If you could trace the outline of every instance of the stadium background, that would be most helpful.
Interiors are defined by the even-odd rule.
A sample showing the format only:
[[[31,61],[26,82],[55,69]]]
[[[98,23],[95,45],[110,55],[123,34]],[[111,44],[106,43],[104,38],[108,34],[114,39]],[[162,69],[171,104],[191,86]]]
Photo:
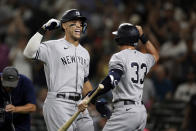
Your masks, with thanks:
[[[196,76],[195,78],[196,61],[196,1],[192,0],[0,0],[0,73],[5,66],[12,65],[16,67],[20,73],[24,74],[32,80],[35,86],[37,95],[37,103],[38,109],[36,113],[32,114],[32,131],[45,131],[46,129],[42,113],[42,105],[47,93],[47,88],[42,64],[25,59],[22,53],[30,37],[46,22],[51,18],[60,19],[64,11],[73,8],[79,9],[88,19],[88,29],[86,34],[82,36],[81,42],[88,50],[91,56],[90,73],[89,77],[94,87],[97,86],[98,82],[107,74],[108,68],[108,62],[112,54],[117,51],[117,47],[113,39],[111,32],[117,29],[118,25],[123,22],[129,22],[133,24],[142,25],[145,32],[151,41],[155,43],[160,52],[160,61],[151,71],[147,77],[144,84],[144,102],[148,111],[148,121],[146,130],[155,131],[179,131],[186,127],[186,121],[191,120],[187,113],[187,108],[190,104],[190,100],[196,91]],[[93,107],[89,107],[96,126],[96,130],[100,131],[105,122],[96,111]],[[61,30],[46,33],[44,40],[54,39],[62,37]],[[102,98],[111,101],[112,96],[110,92]],[[140,45],[137,50],[143,50]],[[111,107],[110,102],[107,106]]]

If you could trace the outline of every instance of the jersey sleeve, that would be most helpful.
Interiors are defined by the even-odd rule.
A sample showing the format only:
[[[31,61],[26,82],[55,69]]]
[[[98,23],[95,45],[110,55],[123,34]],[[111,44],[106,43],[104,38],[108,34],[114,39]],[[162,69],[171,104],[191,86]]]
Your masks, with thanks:
[[[24,99],[25,103],[36,104],[36,97],[34,87],[32,81],[26,77],[21,75],[20,77],[22,77],[23,81],[24,95]]]
[[[49,50],[49,48],[47,44],[48,43],[41,43],[39,48],[36,53],[35,59],[38,60],[43,61],[41,62],[46,62],[49,56],[49,52],[48,54]]]
[[[118,70],[124,71],[124,66],[123,59],[119,56],[121,55],[115,54],[111,57],[109,64],[109,70],[116,69],[120,69]]]
[[[155,59],[154,56],[153,56],[150,54],[145,54],[146,58],[146,63],[148,68],[149,66],[149,70],[155,63]]]

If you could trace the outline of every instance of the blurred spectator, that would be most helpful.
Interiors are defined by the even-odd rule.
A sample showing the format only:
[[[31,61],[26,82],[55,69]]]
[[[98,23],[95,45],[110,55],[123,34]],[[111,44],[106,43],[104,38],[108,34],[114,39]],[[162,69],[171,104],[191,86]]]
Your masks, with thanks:
[[[18,69],[18,71],[22,74],[27,76],[28,78],[32,80],[32,66],[29,60],[24,57],[23,52],[23,51],[25,47],[27,42],[27,38],[26,37],[28,36],[21,36],[18,41],[17,45],[13,47],[10,51],[9,56],[10,61],[12,65],[13,66]]]
[[[147,22],[149,25],[152,31],[160,42],[162,44],[167,38],[167,25],[165,21],[164,22],[161,14],[160,16],[160,11],[163,12],[160,10],[160,6],[159,2],[161,1],[157,2],[157,5],[155,5],[155,8],[152,4],[151,6],[149,1],[150,8],[149,6],[149,13],[147,18]]]
[[[46,125],[44,119],[43,115],[40,114],[35,112],[36,113],[32,113],[31,117],[32,116],[31,128],[31,131],[47,131]]]
[[[26,18],[27,19],[24,19],[25,26],[29,29],[29,34],[30,36],[34,34],[40,27],[40,25],[44,24],[46,22],[52,17],[55,17],[51,14],[49,14],[49,11],[45,10],[44,10],[41,8],[30,8],[29,6],[25,5],[23,5],[22,11],[23,13],[26,14]],[[29,13],[26,13],[27,11]],[[24,17],[25,17],[25,16],[24,14]]]
[[[196,78],[195,73],[193,69],[194,68],[190,68],[188,73],[185,75],[186,79],[186,81],[178,86],[176,91],[175,94],[175,99],[180,100],[187,102],[190,101],[191,96],[194,94],[196,94]]]
[[[182,56],[186,54],[187,53],[187,49],[186,44],[182,39],[181,41],[179,34],[173,34],[170,39],[172,39],[167,41],[161,46],[160,51],[161,61],[162,65],[163,65],[168,68],[169,77],[173,79],[177,79],[181,77],[181,72],[179,68],[180,68],[180,64],[175,64],[179,61],[178,60],[182,58]],[[174,80],[174,85],[176,81],[177,80]]]
[[[149,129],[145,128],[144,131],[151,131]]]
[[[180,36],[177,34],[174,35],[170,38],[172,39],[168,41],[161,46],[160,52],[160,56],[165,59],[168,60],[168,59],[170,60],[174,60],[179,56],[186,53],[187,49],[186,48],[186,43],[183,41],[181,41]]]
[[[172,81],[169,79],[168,78],[166,69],[161,65],[158,65],[157,68],[155,68],[153,79],[154,84],[155,86],[156,96],[156,100],[161,101],[165,99],[170,99],[172,96],[172,92],[173,88]]]
[[[145,105],[147,110],[150,110],[154,102],[156,96],[155,95],[155,89],[153,81],[147,77],[144,79],[143,95],[143,99],[144,105]]]
[[[26,0],[16,0],[22,4],[28,5],[35,8],[39,7],[42,0],[30,0],[32,1]]]
[[[5,110],[1,110],[1,114],[0,129],[2,131],[30,131],[30,113],[35,111],[36,107],[35,102],[36,102],[34,88],[32,82],[26,76],[19,74],[16,68],[10,67],[6,67],[0,75],[0,103],[0,108]]]
[[[32,64],[33,68],[33,82],[37,88],[39,92],[39,89],[43,87],[47,87],[46,80],[45,76],[43,63],[36,61],[35,60]]]
[[[1,33],[3,34],[0,33],[0,72],[2,72],[3,69],[7,66],[8,66],[9,62],[8,53],[9,55],[9,48],[4,41],[5,37],[6,37],[5,33]]]
[[[63,13],[67,10],[74,8],[78,8],[78,4],[76,0],[72,1],[74,0],[65,0],[67,1],[63,0],[59,0],[54,2],[55,1],[51,0],[50,1],[50,3],[53,1],[53,3],[54,4],[49,4],[49,6],[54,9],[48,12],[54,13],[54,11],[58,14],[57,19],[60,19],[61,18]],[[45,3],[44,5],[44,2],[47,2],[45,1],[44,0],[42,5],[44,6],[45,4],[46,8],[47,9],[48,9],[48,5],[47,7]],[[87,3],[86,1],[83,3]]]
[[[0,17],[1,15],[0,20],[0,34],[6,32],[9,25],[11,21],[15,15],[14,9],[13,7],[15,4],[16,3],[15,0],[8,0],[4,1],[6,0],[1,0],[0,3]]]
[[[32,131],[47,131],[47,128],[44,120],[43,113],[43,106],[45,99],[47,95],[47,88],[39,88],[37,91],[37,97],[36,102],[37,108],[36,112],[32,114],[31,130]]]
[[[7,34],[6,41],[10,46],[14,46],[19,37],[23,36],[24,34],[28,34],[29,32],[29,30],[24,23],[24,21],[22,7],[21,8],[17,8],[15,11],[14,9],[15,13],[15,14],[13,18],[10,22],[8,26],[6,32],[7,30]]]
[[[195,68],[196,66],[196,61],[195,56],[196,58],[196,53],[193,49],[193,44],[194,40],[193,42],[193,37],[187,37],[186,40],[187,51],[186,54],[182,55],[184,56],[180,58],[182,59],[179,59],[179,63],[181,64],[181,73],[182,75],[180,76],[183,77],[183,78],[180,78],[183,80],[184,77],[184,74],[187,74],[187,70],[188,72],[190,68]]]
[[[37,100],[36,98],[37,103],[36,101],[37,107],[37,113],[40,113],[42,116],[43,110],[43,105],[47,95],[47,90],[48,92],[47,88],[40,88],[42,89],[38,90],[37,95]]]
[[[165,131],[177,131],[177,129],[175,128],[171,128],[164,130]]]
[[[196,94],[194,94],[189,101],[188,105],[186,109],[184,120],[182,126],[182,130],[185,131],[196,131],[196,124],[195,126],[196,118],[196,111],[195,113],[196,109]]]

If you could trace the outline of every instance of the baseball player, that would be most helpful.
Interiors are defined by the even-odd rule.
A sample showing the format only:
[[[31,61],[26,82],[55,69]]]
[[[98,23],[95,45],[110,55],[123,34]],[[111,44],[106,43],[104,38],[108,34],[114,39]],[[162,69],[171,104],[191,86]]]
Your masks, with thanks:
[[[145,36],[141,27],[142,26],[134,26],[129,23],[124,23],[119,26],[117,31],[113,32],[114,35],[116,35],[115,40],[119,45],[120,51],[112,56],[109,63],[109,73],[101,83],[105,88],[96,95],[98,96],[112,89],[113,97],[113,109],[112,114],[110,118],[103,129],[103,131],[141,131],[145,128],[147,116],[146,110],[143,104],[142,99],[144,78],[151,68],[158,60],[159,56],[157,51],[153,45]],[[143,44],[148,52],[149,53],[145,54],[136,50],[137,43],[140,39]],[[89,96],[96,90],[92,90],[79,105],[78,107],[80,110],[85,109],[86,100],[90,97]]]
[[[44,68],[48,89],[48,93],[43,108],[43,113],[46,124],[49,131],[57,131],[77,110],[77,104],[81,101],[82,95],[87,95],[85,94],[93,89],[88,79],[89,69],[89,65],[90,59],[88,51],[79,44],[79,40],[82,32],[85,32],[86,26],[86,18],[76,9],[72,9],[65,12],[60,21],[52,19],[42,26],[40,30],[29,40],[27,45],[24,51],[24,55],[29,58],[33,58],[42,61],[44,64]],[[94,131],[93,122],[87,110],[76,119],[68,130],[69,131]],[[41,41],[45,32],[58,28],[61,27],[64,31],[65,34],[64,38],[42,42]]]

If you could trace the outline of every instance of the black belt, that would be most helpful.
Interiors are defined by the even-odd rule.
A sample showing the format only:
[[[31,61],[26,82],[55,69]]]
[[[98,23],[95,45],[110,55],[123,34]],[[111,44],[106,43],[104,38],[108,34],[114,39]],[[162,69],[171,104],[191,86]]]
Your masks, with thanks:
[[[71,95],[68,93],[64,94],[66,93],[62,94],[64,93],[59,93],[55,96],[58,98],[69,99],[74,101],[78,101],[82,98],[81,97],[79,94],[74,96],[75,95]]]
[[[113,104],[120,102],[122,102],[123,101],[124,105],[137,104],[139,103],[137,102],[132,100],[117,100],[113,102],[115,103]],[[143,101],[141,101],[141,104],[143,104]]]

